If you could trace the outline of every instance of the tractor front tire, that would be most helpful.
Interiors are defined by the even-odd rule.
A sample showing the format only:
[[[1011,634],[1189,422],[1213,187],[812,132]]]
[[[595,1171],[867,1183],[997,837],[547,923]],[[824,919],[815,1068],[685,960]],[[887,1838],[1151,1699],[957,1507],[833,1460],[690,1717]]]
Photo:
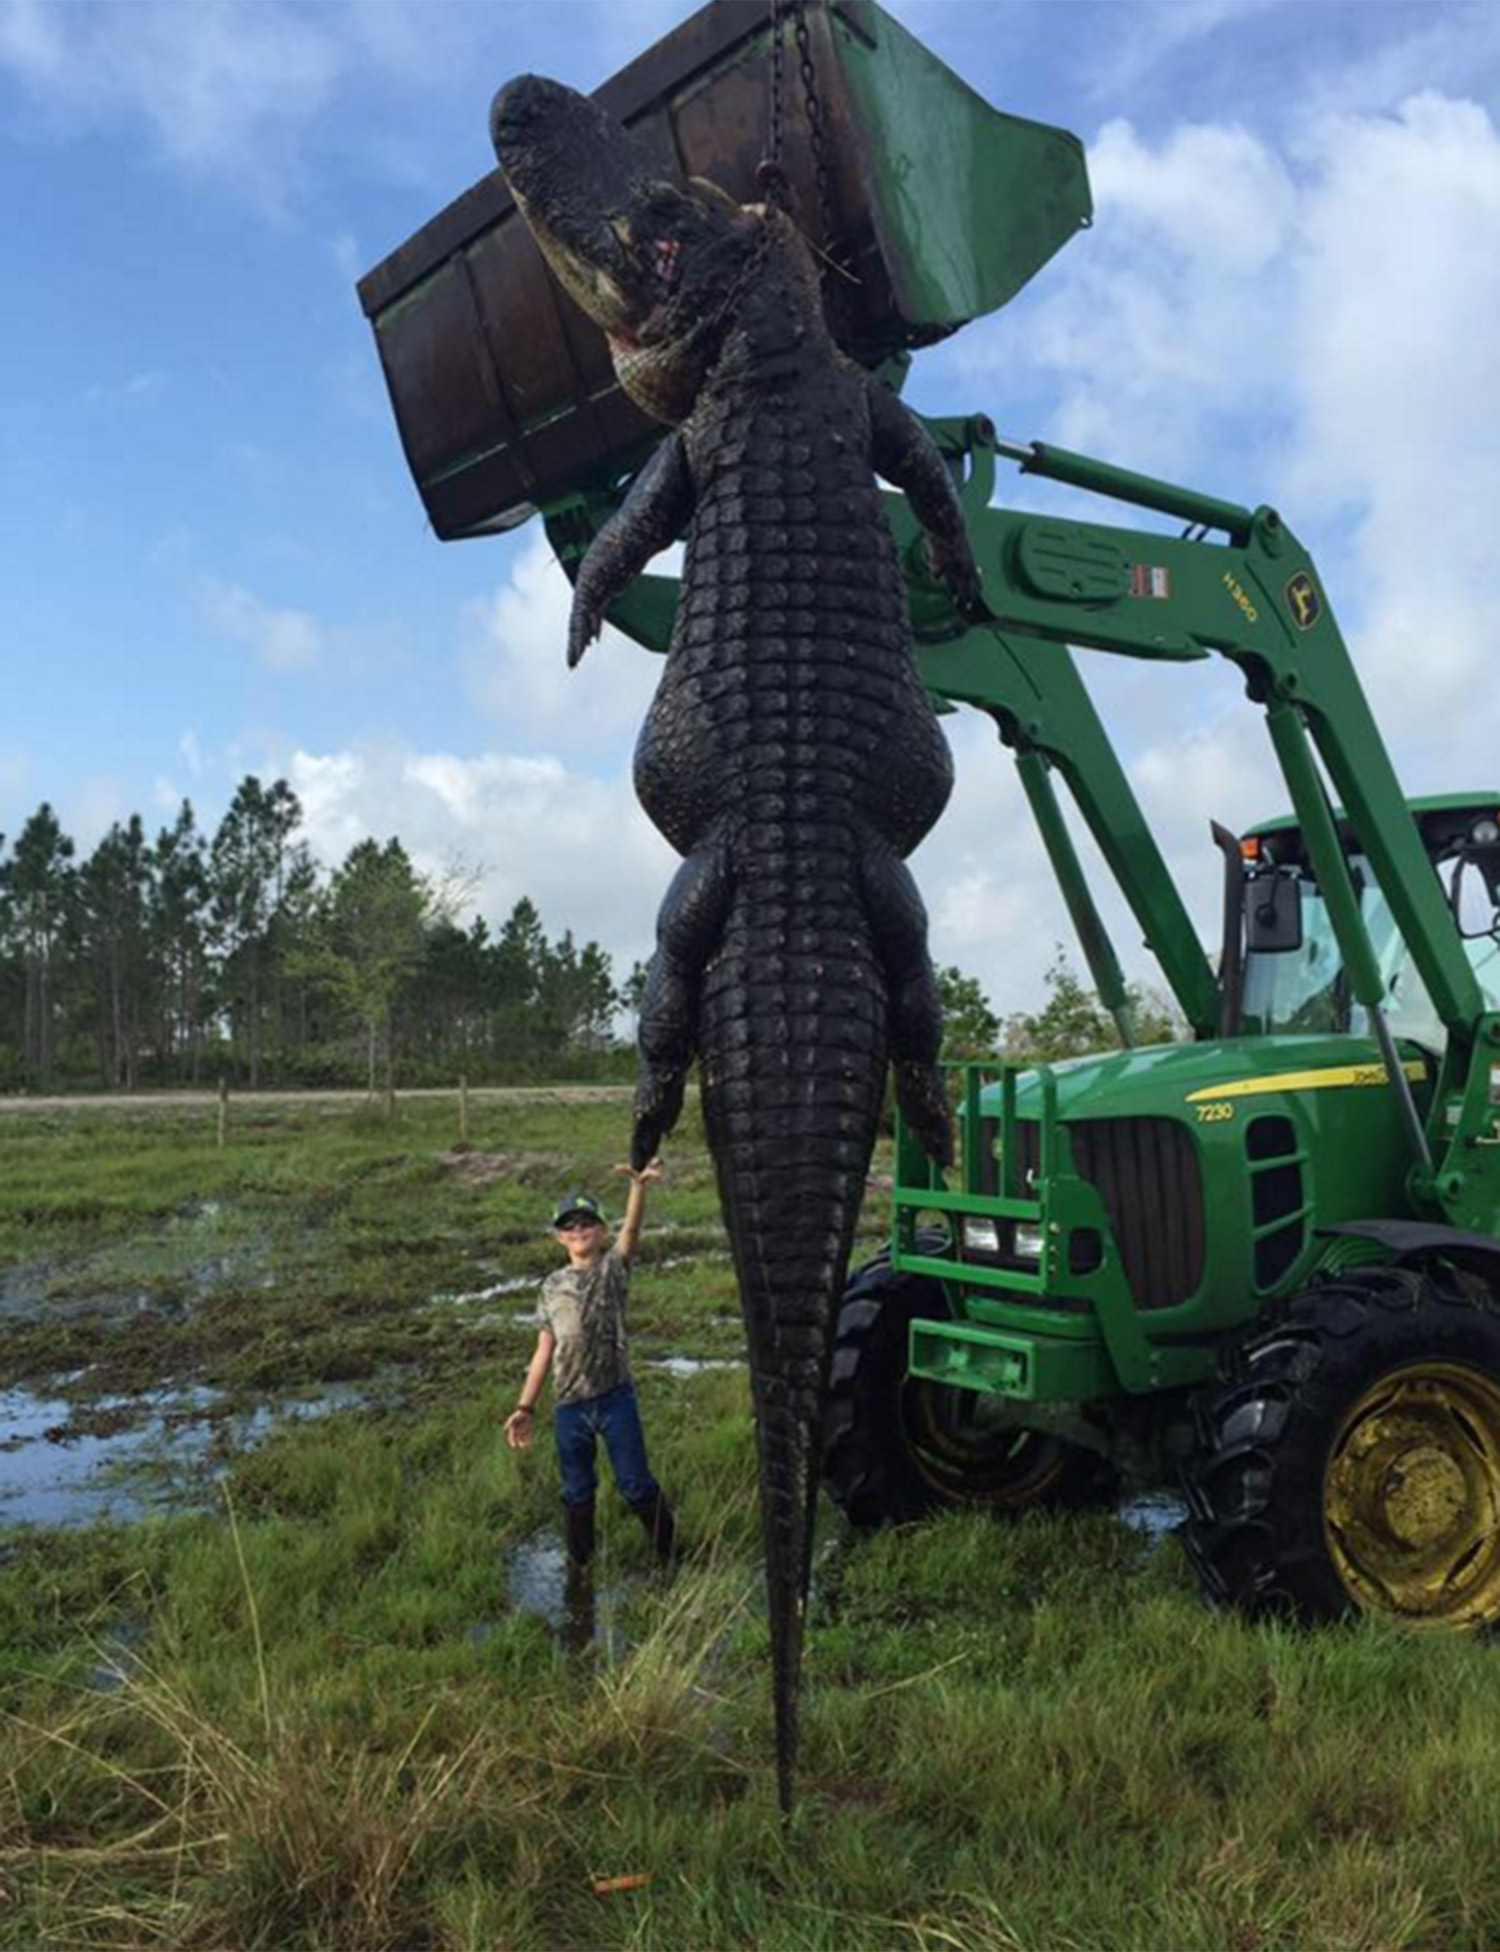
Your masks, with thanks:
[[[1347,1271],[1270,1308],[1224,1352],[1219,1382],[1201,1394],[1195,1410],[1195,1446],[1183,1476],[1190,1512],[1183,1539],[1207,1599],[1251,1613],[1279,1613],[1311,1621],[1364,1611],[1421,1627],[1485,1626],[1500,1620],[1500,1307],[1482,1282],[1446,1269],[1381,1266]]]
[[[1007,1425],[985,1396],[944,1387],[907,1374],[909,1327],[914,1320],[945,1320],[951,1315],[940,1282],[895,1272],[884,1253],[855,1274],[845,1293],[838,1320],[824,1428],[824,1482],[838,1510],[862,1532],[912,1522],[943,1509],[982,1509],[1010,1515],[1041,1507],[1074,1507],[1104,1499],[1114,1487],[1114,1473],[1100,1456],[1057,1438]]]

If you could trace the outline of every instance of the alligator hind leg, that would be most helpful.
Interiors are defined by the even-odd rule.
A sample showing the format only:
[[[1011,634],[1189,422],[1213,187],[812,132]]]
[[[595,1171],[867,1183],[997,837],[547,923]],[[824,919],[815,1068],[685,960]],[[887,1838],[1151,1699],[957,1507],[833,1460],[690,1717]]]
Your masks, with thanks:
[[[865,856],[862,879],[865,909],[886,976],[889,999],[890,1052],[900,1110],[929,1156],[945,1167],[952,1155],[951,1127],[938,1059],[942,1038],[942,1004],[927,948],[927,913],[912,877],[902,861],[873,849]]]
[[[657,949],[648,974],[638,1025],[640,1071],[635,1098],[631,1161],[637,1171],[653,1158],[679,1115],[688,1070],[695,1048],[699,990],[703,969],[720,936],[729,902],[730,884],[726,849],[717,843],[685,858],[663,900],[657,923]]]

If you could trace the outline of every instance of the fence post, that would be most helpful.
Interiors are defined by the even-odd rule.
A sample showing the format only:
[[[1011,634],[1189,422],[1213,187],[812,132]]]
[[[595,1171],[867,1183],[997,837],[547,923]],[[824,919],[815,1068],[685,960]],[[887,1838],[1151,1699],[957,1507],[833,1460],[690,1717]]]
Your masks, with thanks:
[[[221,1074],[218,1086],[217,1143],[222,1150],[226,1146],[229,1091],[227,1076]]]
[[[470,1138],[468,1089],[466,1074],[460,1074],[458,1082],[459,1098],[459,1137],[462,1144],[467,1146]]]

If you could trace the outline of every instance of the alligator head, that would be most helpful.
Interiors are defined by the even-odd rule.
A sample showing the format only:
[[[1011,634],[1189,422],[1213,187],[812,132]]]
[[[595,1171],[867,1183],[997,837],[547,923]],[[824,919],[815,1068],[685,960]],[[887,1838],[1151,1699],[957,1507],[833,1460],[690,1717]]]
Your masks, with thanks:
[[[665,177],[640,142],[588,98],[550,79],[528,75],[512,81],[496,96],[491,113],[491,139],[518,208],[554,273],[571,297],[606,333],[621,386],[639,406],[658,419],[676,423],[686,416],[721,342],[737,293],[753,267],[765,215],[758,207],[743,207],[705,180]]]

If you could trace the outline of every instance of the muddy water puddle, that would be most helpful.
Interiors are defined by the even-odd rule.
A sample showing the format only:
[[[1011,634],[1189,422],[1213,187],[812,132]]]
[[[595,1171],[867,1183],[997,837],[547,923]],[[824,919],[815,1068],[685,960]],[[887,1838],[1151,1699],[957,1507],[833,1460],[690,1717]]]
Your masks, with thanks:
[[[1155,1540],[1161,1540],[1174,1534],[1187,1518],[1187,1505],[1180,1496],[1164,1487],[1129,1494],[1116,1506],[1116,1515],[1123,1523]]]
[[[749,1365],[741,1358],[695,1357],[675,1354],[666,1357],[644,1358],[639,1361],[639,1367],[686,1379],[714,1371],[745,1371]]]
[[[224,1288],[270,1287],[275,1281],[272,1240],[265,1232],[250,1230],[233,1206],[206,1200],[167,1217],[159,1226],[79,1252],[61,1253],[0,1270],[0,1323],[74,1319],[84,1316],[121,1319],[150,1311],[181,1319],[197,1303]]]
[[[446,1291],[434,1294],[427,1306],[430,1310],[445,1307],[467,1307],[520,1294],[533,1293],[540,1287],[540,1278],[532,1275],[504,1277],[479,1288],[454,1292]]]
[[[219,1393],[202,1387],[163,1389],[137,1396],[92,1398],[86,1406],[20,1389],[0,1390],[0,1524],[74,1527],[103,1522],[127,1523],[196,1501],[223,1462],[264,1440],[279,1423],[320,1417],[368,1403],[368,1390],[336,1385],[313,1398],[270,1401],[230,1411]]]
[[[611,1662],[621,1659],[628,1648],[620,1618],[625,1595],[622,1587],[599,1583],[594,1572],[582,1575],[571,1569],[561,1535],[548,1528],[518,1543],[505,1557],[506,1590],[510,1613],[533,1615],[544,1620],[562,1646],[575,1653],[592,1652]],[[471,1638],[483,1639],[496,1630],[491,1624],[473,1628]]]

